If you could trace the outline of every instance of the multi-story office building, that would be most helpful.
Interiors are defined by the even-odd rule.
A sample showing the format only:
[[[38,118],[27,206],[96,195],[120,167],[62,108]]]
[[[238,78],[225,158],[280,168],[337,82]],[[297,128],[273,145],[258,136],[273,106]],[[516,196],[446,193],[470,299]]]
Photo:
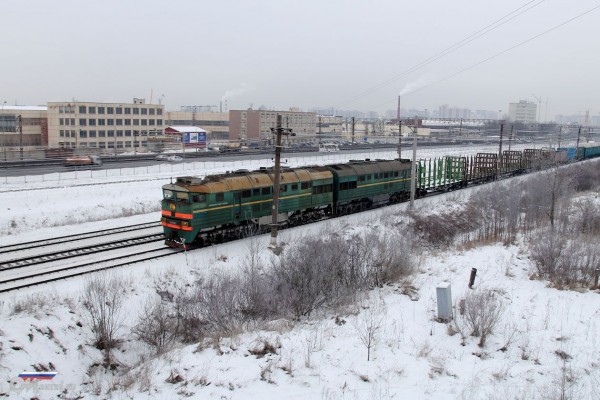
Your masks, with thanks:
[[[291,129],[298,137],[315,135],[317,124],[317,115],[311,112],[289,111],[257,110],[247,109],[249,110],[229,110],[229,139],[233,141],[249,142],[254,141],[270,141],[272,138],[271,128],[275,128],[278,114],[282,115],[282,128]]]
[[[192,126],[201,128],[207,131],[209,141],[225,141],[229,140],[229,112],[213,112],[203,111],[199,112],[191,111],[167,111],[165,117],[165,126]]]
[[[48,130],[48,147],[53,148],[88,148],[109,149],[130,149],[146,147],[148,137],[164,136],[164,106],[159,104],[145,104],[145,99],[134,99],[133,103],[107,103],[74,101],[68,102],[49,102],[47,108]]]
[[[48,127],[46,116],[47,107],[43,106],[9,106],[4,104],[0,106],[0,147],[5,148],[24,147],[41,146],[47,144]]]
[[[537,104],[533,102],[530,102],[525,100],[521,100],[517,103],[509,103],[509,120],[514,121],[530,123],[536,122]]]

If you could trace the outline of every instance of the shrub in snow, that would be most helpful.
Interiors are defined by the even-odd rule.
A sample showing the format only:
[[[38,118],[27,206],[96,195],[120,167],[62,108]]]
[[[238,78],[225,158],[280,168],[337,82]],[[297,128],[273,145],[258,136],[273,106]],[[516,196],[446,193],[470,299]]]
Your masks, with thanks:
[[[554,287],[563,288],[585,287],[589,286],[594,278],[594,272],[600,263],[600,247],[597,238],[581,236],[575,239],[567,240],[563,234],[558,232],[550,232],[537,240],[531,247],[531,257],[537,268],[539,275],[553,283]]]
[[[488,335],[492,334],[495,328],[501,320],[504,308],[503,303],[495,291],[488,289],[481,289],[471,292],[469,292],[464,300],[464,314],[462,317],[472,336],[480,337],[479,347],[483,347]]]
[[[124,292],[125,289],[122,277],[109,275],[104,273],[91,274],[86,280],[83,295],[83,303],[91,329],[95,339],[95,344],[97,348],[104,351],[104,361],[107,368],[111,363],[110,351],[118,344],[117,333],[121,324],[122,310],[125,297]]]
[[[156,353],[161,354],[169,350],[179,334],[178,321],[170,304],[158,298],[147,301],[142,310],[139,318],[139,322],[133,327],[132,332],[137,339],[155,348]]]

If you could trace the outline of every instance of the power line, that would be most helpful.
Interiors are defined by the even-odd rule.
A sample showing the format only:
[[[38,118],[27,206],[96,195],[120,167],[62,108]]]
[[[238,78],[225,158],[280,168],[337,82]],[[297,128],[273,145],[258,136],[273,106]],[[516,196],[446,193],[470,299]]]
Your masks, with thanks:
[[[538,34],[531,37],[530,38],[499,52],[480,61],[462,69],[448,76],[426,85],[422,86],[411,92],[411,94],[450,79],[460,74],[476,67],[500,56],[512,50],[536,39],[559,28],[592,12],[599,8],[600,8],[600,4],[561,23]],[[386,101],[373,107],[377,107],[382,105],[391,103],[393,101]]]
[[[352,102],[388,85],[406,75],[432,63],[437,60],[459,49],[469,43],[499,27],[546,1],[547,0],[533,0],[514,10],[495,21],[436,54],[400,73],[375,86],[360,93],[338,104],[335,108],[340,108],[344,105]],[[537,3],[532,5],[532,3]]]

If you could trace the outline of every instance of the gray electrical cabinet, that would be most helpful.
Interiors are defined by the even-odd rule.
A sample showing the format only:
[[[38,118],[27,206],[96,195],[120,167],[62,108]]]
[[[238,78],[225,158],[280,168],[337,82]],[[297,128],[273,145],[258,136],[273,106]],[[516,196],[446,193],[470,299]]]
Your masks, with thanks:
[[[452,304],[451,287],[450,283],[440,283],[436,289],[437,301],[438,319],[442,321],[449,321],[453,319],[452,310]]]

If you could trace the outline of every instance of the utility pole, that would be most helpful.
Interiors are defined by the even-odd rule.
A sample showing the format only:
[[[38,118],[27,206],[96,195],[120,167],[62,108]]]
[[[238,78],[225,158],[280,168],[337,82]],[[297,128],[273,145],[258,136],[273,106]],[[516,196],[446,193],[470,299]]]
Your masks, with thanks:
[[[279,201],[280,187],[280,166],[282,135],[284,134],[289,135],[292,131],[292,129],[282,129],[282,118],[281,114],[277,114],[276,124],[276,128],[271,128],[271,132],[276,134],[275,155],[274,175],[273,182],[273,195],[272,212],[271,235],[271,242],[269,246],[272,249],[276,249],[278,246],[277,242],[278,228]]]
[[[19,133],[19,138],[20,156],[20,160],[23,160],[23,142],[22,123],[22,117],[23,116],[19,115],[17,117],[17,125]]]
[[[351,123],[352,141],[353,146],[355,143],[355,117],[352,117],[351,119]]]
[[[503,165],[502,154],[502,144],[503,138],[504,124],[502,123],[501,122],[500,129],[499,151],[498,155],[497,172],[496,180],[499,180],[502,170]]]
[[[399,137],[398,144],[398,156],[400,160],[402,159],[401,154],[401,148],[402,142],[401,144],[402,130],[402,123],[401,119],[398,119],[398,124],[399,132],[398,139]]]
[[[416,158],[417,147],[416,126],[414,127],[415,131],[413,139],[413,155],[411,179],[411,183],[410,204],[409,209],[412,210],[414,209],[414,204],[416,192],[416,185],[418,170],[418,166]]]
[[[578,150],[580,141],[581,127],[582,126],[579,126],[578,131],[577,139],[576,144],[576,153],[575,158],[577,158],[578,154]]]

